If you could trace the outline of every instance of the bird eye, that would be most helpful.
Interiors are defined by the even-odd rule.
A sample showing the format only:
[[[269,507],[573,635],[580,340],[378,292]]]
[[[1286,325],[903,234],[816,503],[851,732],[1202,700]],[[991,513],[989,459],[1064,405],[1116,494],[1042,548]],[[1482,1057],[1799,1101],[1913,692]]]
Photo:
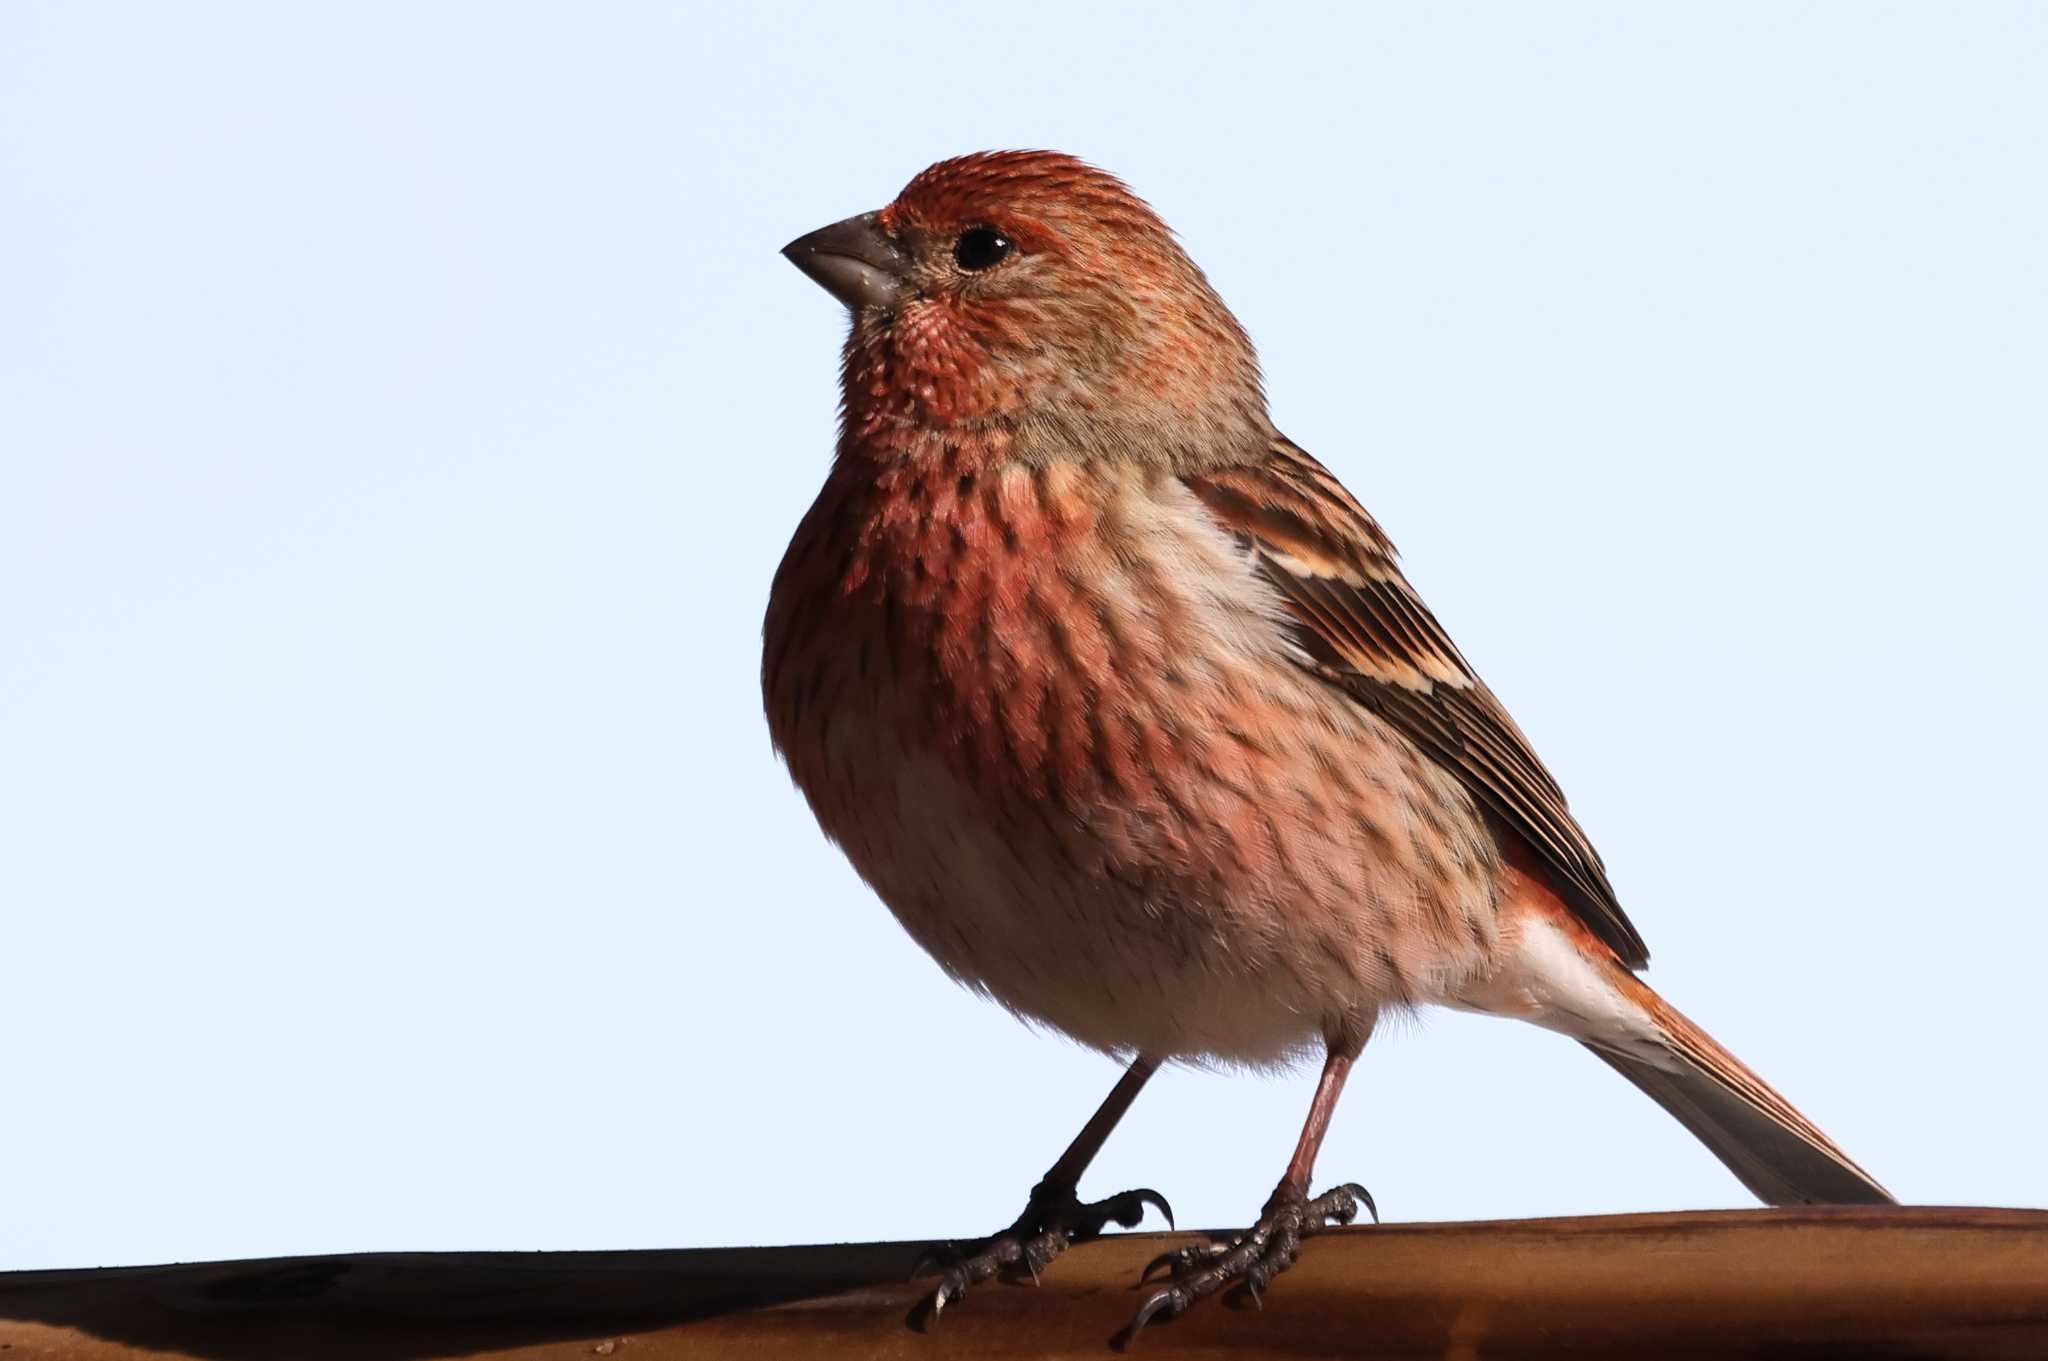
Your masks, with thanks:
[[[1014,243],[1000,232],[991,227],[973,227],[962,233],[956,243],[954,253],[956,262],[963,270],[978,271],[993,267],[1007,257],[1014,248]]]

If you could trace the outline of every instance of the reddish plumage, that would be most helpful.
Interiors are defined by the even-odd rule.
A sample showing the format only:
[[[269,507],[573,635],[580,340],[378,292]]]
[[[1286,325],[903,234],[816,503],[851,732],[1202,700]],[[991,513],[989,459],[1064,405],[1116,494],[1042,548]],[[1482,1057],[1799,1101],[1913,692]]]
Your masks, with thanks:
[[[937,164],[882,210],[794,243],[791,255],[852,305],[839,452],[776,577],[765,630],[764,687],[772,735],[821,822],[913,935],[952,973],[1016,1010],[1105,1050],[1142,1057],[1273,1061],[1320,1042],[1334,1055],[1323,1103],[1384,1008],[1433,1002],[1521,1016],[1580,1037],[1685,1119],[1752,1185],[1778,1198],[1883,1196],[1833,1145],[1632,977],[1646,955],[1555,782],[1398,569],[1387,537],[1332,475],[1273,429],[1246,335],[1156,215],[1111,176],[1052,153],[993,153]],[[1273,1232],[1312,1231],[1290,1173]],[[1321,1126],[1313,1122],[1294,1165],[1303,1181]]]

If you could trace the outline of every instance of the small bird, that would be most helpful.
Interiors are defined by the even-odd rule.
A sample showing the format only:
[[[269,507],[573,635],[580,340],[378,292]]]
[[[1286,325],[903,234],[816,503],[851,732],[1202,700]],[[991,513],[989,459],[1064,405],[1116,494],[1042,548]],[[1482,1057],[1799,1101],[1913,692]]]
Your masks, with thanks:
[[[1129,1065],[1107,1100],[1033,1190],[1017,1223],[946,1264],[926,1307],[931,1317],[997,1273],[1040,1272],[1062,1249],[1166,1204],[1150,1189],[1083,1204],[1079,1176],[1159,1064],[1180,1059],[1266,1067],[1320,1051],[1323,1069],[1299,1143],[1253,1227],[1231,1242],[1200,1242],[1155,1261],[1167,1278],[1140,1303],[1129,1334],[1235,1282],[1262,1293],[1313,1234],[1372,1205],[1355,1184],[1312,1194],[1311,1170],[1348,1072],[1383,1013],[1433,1004],[1521,1019],[1576,1038],[1678,1119],[1768,1204],[1890,1204],[1888,1193],[1787,1101],[1637,977],[1649,956],[1558,785],[1399,569],[1388,536],[1328,470],[1274,427],[1248,336],[1160,218],[1119,180],[1063,153],[1011,150],[946,159],[917,175],[888,206],[799,237],[783,254],[850,309],[837,457],[776,572],[764,626],[763,688],[773,741],[821,825],[916,941],[957,981]]]

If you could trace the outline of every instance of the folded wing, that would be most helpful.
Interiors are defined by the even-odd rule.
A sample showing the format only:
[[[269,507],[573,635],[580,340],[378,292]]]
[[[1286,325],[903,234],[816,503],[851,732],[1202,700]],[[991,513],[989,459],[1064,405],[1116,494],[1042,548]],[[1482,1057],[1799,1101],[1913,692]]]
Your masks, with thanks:
[[[1392,724],[1449,771],[1536,854],[1568,904],[1630,969],[1639,968],[1649,959],[1644,943],[1619,906],[1599,856],[1569,810],[1562,792],[1504,708],[1476,675],[1396,566],[1394,548],[1374,520],[1325,468],[1288,440],[1277,439],[1264,459],[1186,477],[1187,486],[1245,546],[1294,614],[1301,645],[1320,674]]]

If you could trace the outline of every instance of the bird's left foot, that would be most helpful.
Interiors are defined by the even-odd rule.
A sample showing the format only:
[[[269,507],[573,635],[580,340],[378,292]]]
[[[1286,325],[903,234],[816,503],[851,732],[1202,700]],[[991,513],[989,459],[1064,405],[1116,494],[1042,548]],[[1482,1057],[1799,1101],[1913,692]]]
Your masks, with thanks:
[[[913,1311],[910,1322],[919,1328],[935,1322],[946,1307],[964,1297],[969,1287],[1007,1273],[1013,1276],[1028,1274],[1034,1282],[1047,1265],[1071,1245],[1097,1239],[1111,1222],[1127,1229],[1138,1225],[1148,1205],[1157,1209],[1172,1226],[1172,1210],[1162,1195],[1149,1189],[1130,1190],[1093,1203],[1081,1203],[1073,1186],[1050,1186],[1043,1182],[1034,1188],[1023,1212],[1011,1227],[962,1251],[951,1247],[925,1254],[913,1271],[914,1276],[938,1269],[940,1278],[933,1290]]]
[[[1350,1224],[1362,1206],[1378,1222],[1377,1210],[1369,1193],[1356,1183],[1342,1185],[1311,1199],[1283,1185],[1267,1203],[1257,1224],[1229,1244],[1210,1240],[1164,1254],[1147,1266],[1140,1280],[1150,1280],[1154,1272],[1165,1267],[1171,1282],[1148,1295],[1117,1341],[1127,1346],[1150,1321],[1175,1318],[1198,1302],[1233,1282],[1241,1282],[1256,1302],[1274,1278],[1294,1263],[1304,1239],[1334,1225]]]

